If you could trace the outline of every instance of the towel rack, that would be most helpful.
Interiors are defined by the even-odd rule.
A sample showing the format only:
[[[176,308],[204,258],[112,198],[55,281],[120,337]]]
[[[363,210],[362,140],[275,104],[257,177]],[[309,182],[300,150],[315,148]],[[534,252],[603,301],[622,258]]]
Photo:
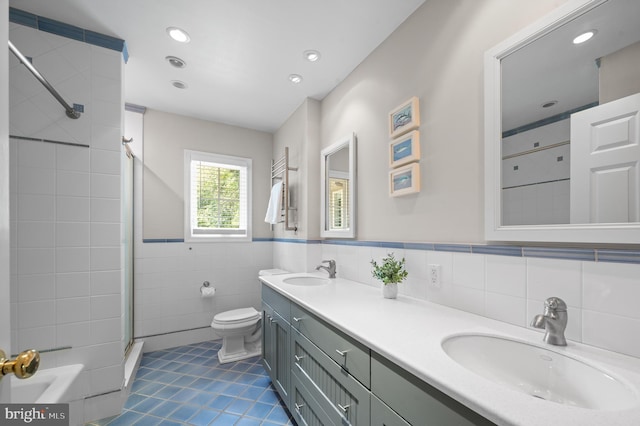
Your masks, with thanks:
[[[272,160],[271,173],[271,183],[274,184],[275,180],[280,179],[282,180],[283,201],[284,219],[284,230],[297,231],[297,225],[290,226],[289,221],[290,210],[297,210],[289,206],[289,171],[297,171],[298,167],[289,167],[289,148],[285,147],[285,151],[284,156],[277,160]]]

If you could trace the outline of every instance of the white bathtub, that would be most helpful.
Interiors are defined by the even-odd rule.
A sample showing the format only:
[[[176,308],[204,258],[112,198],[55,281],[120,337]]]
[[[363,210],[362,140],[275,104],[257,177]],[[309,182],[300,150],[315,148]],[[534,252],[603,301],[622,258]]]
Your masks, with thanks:
[[[71,365],[41,370],[37,371],[33,376],[27,379],[18,379],[12,376],[11,389],[11,403],[68,403],[80,397],[82,393],[79,377],[84,368],[82,364]]]

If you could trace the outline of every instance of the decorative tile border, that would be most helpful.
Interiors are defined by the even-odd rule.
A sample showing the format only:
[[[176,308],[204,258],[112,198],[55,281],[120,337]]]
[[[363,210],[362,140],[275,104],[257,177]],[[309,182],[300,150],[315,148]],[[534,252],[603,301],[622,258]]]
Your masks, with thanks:
[[[18,9],[9,7],[9,21],[13,23],[26,26],[74,40],[117,51],[122,52],[125,63],[127,62],[129,57],[126,42],[118,38],[91,31],[55,20],[40,16]]]
[[[276,238],[253,238],[252,242],[272,242],[302,244],[321,244],[380,248],[435,251],[506,256],[539,258],[617,263],[623,263],[640,264],[640,251],[634,250],[592,249],[560,248],[513,246],[466,244],[414,243],[379,241],[337,240],[315,240]],[[183,243],[184,239],[144,239],[142,243]]]

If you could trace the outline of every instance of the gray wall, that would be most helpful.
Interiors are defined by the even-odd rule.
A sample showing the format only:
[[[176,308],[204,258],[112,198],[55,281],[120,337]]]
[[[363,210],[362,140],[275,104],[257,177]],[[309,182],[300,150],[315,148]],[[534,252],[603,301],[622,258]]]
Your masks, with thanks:
[[[272,151],[272,134],[148,109],[144,118],[143,239],[180,239],[184,237],[184,207],[183,203],[184,179],[184,150],[187,149],[249,158],[253,160],[252,182],[253,188],[252,213],[253,237],[271,237],[270,227],[264,221],[270,186],[269,174]]]
[[[483,145],[483,56],[485,51],[563,3],[559,0],[522,1],[500,0],[473,0],[431,1],[426,2],[321,102],[321,146],[325,147],[352,131],[358,135],[358,240],[453,242],[484,242],[483,225]],[[412,96],[419,96],[421,119],[420,133],[422,189],[419,194],[393,198],[388,197],[388,142],[387,115],[391,110]],[[318,189],[311,187],[310,194]]]

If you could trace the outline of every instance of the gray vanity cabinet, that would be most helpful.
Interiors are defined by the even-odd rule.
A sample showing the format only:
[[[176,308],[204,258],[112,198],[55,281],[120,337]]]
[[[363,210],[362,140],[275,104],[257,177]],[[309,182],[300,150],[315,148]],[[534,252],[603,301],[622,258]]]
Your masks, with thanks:
[[[374,395],[371,395],[371,426],[412,426]]]
[[[382,425],[391,426],[404,425],[398,417],[393,417],[389,410],[399,413],[403,419],[411,425],[432,426],[489,426],[494,424],[455,400],[376,353],[372,351],[371,368],[371,391],[380,401],[389,407],[382,407],[375,403],[376,409],[386,408],[386,416],[391,419],[388,424],[377,419],[372,424],[377,426]]]
[[[290,355],[291,351],[290,340],[290,326],[289,322],[290,312],[290,301],[269,288],[263,285],[262,289],[263,303],[263,365],[270,377],[274,386],[287,406],[290,406],[290,390],[291,374]]]

